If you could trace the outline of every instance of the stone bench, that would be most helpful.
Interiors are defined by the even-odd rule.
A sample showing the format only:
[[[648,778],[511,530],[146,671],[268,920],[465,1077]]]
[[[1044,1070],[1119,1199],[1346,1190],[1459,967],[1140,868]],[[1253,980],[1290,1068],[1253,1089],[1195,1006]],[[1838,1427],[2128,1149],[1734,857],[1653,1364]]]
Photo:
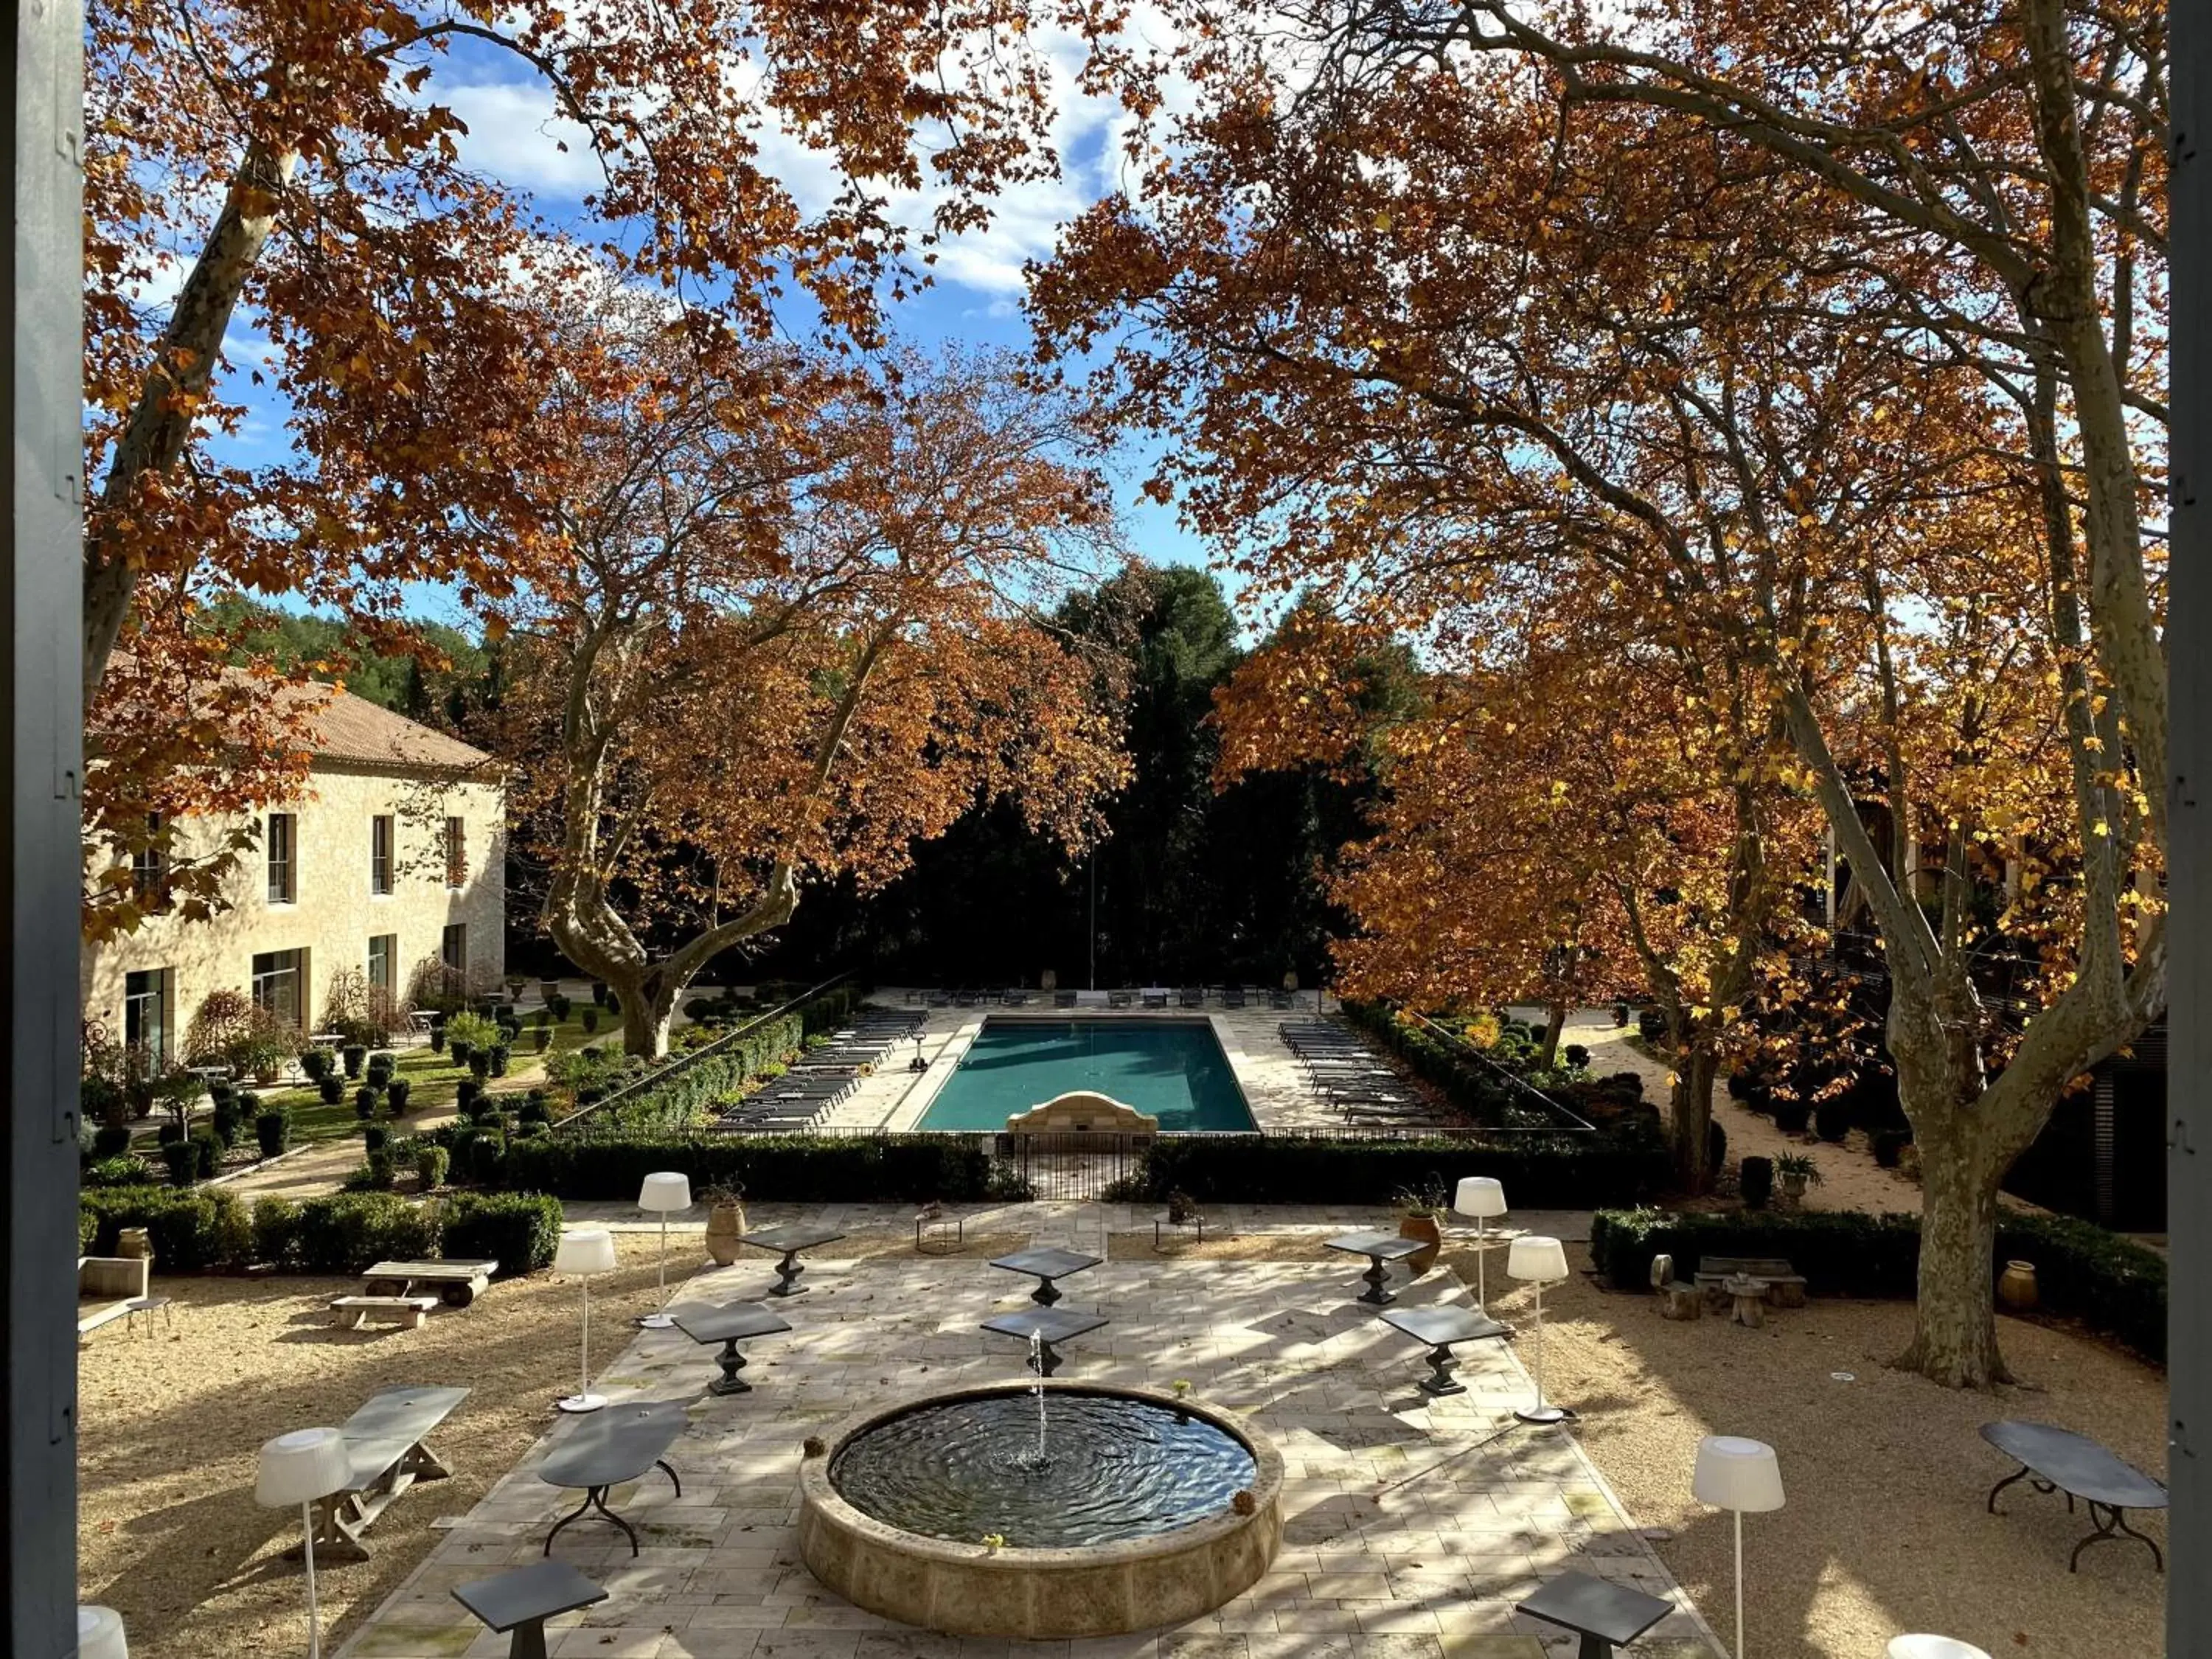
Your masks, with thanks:
[[[1777,1258],[1740,1258],[1709,1255],[1700,1258],[1694,1280],[1708,1306],[1718,1310],[1730,1299],[1724,1283],[1730,1279],[1751,1278],[1764,1281],[1767,1304],[1778,1308],[1797,1308],[1805,1306],[1807,1283],[1787,1260]]]
[[[328,1304],[335,1324],[345,1328],[362,1329],[370,1320],[398,1324],[411,1329],[422,1327],[428,1313],[439,1305],[440,1297],[431,1295],[398,1296],[344,1295],[332,1299]]]

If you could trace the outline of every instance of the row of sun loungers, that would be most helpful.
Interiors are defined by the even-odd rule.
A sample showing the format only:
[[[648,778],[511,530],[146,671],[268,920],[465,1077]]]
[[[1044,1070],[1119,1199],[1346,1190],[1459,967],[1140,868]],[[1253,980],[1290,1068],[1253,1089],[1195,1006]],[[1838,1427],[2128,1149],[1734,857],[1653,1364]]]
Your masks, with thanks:
[[[1217,987],[1194,986],[1111,988],[1106,995],[1110,1008],[1201,1009],[1212,1000],[1225,1009],[1241,1009],[1264,1002],[1273,1009],[1286,1010],[1292,1006],[1292,994],[1280,989],[1265,990],[1234,983]],[[988,1006],[1076,1008],[1079,1003],[1079,994],[1073,989],[1032,990],[1018,988],[958,988],[949,989],[909,989],[908,1001],[918,1001],[933,1009]]]
[[[1350,1122],[1421,1125],[1437,1122],[1435,1110],[1359,1036],[1334,1020],[1310,1019],[1281,1021],[1278,1032],[1305,1071],[1310,1086]]]
[[[848,1025],[832,1033],[830,1043],[807,1052],[786,1073],[719,1117],[717,1126],[728,1131],[797,1133],[817,1127],[862,1085],[864,1069],[882,1065],[899,1044],[911,1040],[925,1022],[925,1015],[863,1006]]]

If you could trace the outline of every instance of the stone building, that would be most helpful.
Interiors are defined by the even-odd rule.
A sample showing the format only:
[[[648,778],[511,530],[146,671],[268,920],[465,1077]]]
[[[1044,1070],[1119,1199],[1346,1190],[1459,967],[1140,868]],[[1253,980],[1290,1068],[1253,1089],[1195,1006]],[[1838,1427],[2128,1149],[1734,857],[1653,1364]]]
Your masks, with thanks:
[[[332,978],[347,968],[403,999],[422,972],[441,963],[476,988],[488,988],[504,974],[505,806],[503,778],[492,757],[445,734],[340,690],[313,716],[309,783],[299,797],[258,813],[258,845],[228,874],[226,908],[204,921],[157,913],[130,936],[83,948],[80,976],[84,1015],[164,1066],[178,1062],[192,1015],[210,990],[236,988],[311,1031],[319,1030]],[[238,823],[230,817],[178,828],[178,857],[216,843]],[[162,872],[141,866],[138,879],[158,886]]]

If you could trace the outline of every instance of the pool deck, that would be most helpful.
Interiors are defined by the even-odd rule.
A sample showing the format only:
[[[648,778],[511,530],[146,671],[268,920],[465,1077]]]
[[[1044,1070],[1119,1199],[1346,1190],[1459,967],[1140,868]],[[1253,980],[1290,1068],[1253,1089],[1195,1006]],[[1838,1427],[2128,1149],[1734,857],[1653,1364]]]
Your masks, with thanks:
[[[1015,1346],[977,1329],[980,1320],[1025,1303],[1025,1291],[976,1259],[838,1259],[834,1245],[809,1257],[811,1293],[784,1310],[795,1329],[748,1346],[753,1394],[720,1399],[702,1392],[715,1370],[709,1352],[674,1331],[640,1333],[594,1382],[615,1401],[683,1401],[690,1422],[671,1452],[684,1496],[657,1474],[615,1492],[611,1504],[640,1527],[644,1549],[635,1559],[613,1528],[581,1522],[562,1535],[553,1553],[611,1590],[606,1602],[553,1621],[555,1659],[1545,1659],[1572,1651],[1563,1633],[1521,1617],[1514,1604],[1565,1571],[1587,1572],[1669,1599],[1677,1608],[1636,1650],[1643,1659],[1712,1659],[1720,1648],[1569,1432],[1522,1426],[1510,1415],[1532,1389],[1510,1344],[1472,1343],[1460,1350],[1468,1394],[1435,1400],[1419,1390],[1423,1350],[1353,1302],[1357,1264],[1206,1260],[1110,1261],[1067,1282],[1070,1304],[1103,1312],[1111,1324],[1066,1346],[1064,1379],[1168,1389],[1186,1382],[1200,1397],[1243,1413],[1273,1439],[1286,1461],[1284,1548],[1260,1583],[1217,1612],[1168,1629],[1075,1643],[945,1638],[888,1622],[826,1591],[799,1563],[794,1528],[802,1442],[847,1413],[887,1394],[1021,1376]],[[574,1499],[536,1480],[535,1469],[581,1426],[562,1419],[465,1516],[341,1651],[345,1659],[453,1659],[506,1652],[453,1601],[452,1587],[538,1560],[548,1526]],[[1114,1224],[1104,1206],[1029,1206],[1035,1243],[1080,1243]],[[676,1299],[691,1304],[759,1297],[769,1265],[750,1260],[692,1278]],[[1443,1270],[1401,1288],[1400,1305],[1467,1304],[1465,1288]],[[905,1211],[884,1208],[879,1224],[902,1224]]]

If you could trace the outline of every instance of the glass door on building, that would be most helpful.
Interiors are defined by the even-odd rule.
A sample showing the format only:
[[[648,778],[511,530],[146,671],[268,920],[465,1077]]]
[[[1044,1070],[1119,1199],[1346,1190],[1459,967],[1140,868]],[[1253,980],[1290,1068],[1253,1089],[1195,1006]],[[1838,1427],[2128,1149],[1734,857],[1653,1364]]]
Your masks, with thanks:
[[[149,1075],[164,1071],[169,1060],[169,969],[132,971],[126,975],[125,1001],[125,1042]]]
[[[276,1014],[295,1026],[304,1030],[303,1008],[305,999],[305,951],[295,950],[255,954],[252,959],[252,994],[256,1005]]]

